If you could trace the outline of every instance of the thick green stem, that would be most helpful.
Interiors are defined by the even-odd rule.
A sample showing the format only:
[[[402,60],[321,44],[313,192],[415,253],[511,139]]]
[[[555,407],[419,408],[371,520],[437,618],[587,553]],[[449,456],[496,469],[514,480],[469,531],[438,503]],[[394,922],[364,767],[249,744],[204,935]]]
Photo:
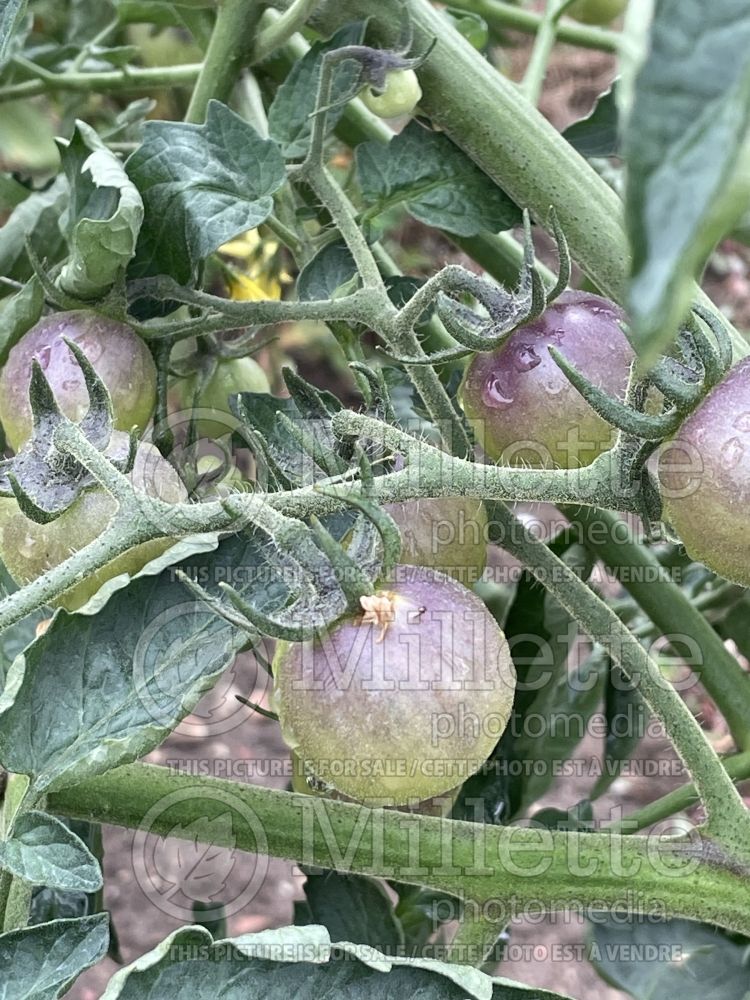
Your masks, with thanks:
[[[746,934],[750,932],[750,897],[747,892],[747,869],[725,853],[715,841],[701,839],[697,830],[691,838],[613,837],[608,834],[551,831],[547,829],[491,826],[365,807],[218,779],[179,774],[162,767],[135,763],[48,795],[49,810],[66,816],[134,828],[148,827],[149,832],[164,837],[180,827],[194,830],[202,817],[216,836],[215,846],[227,846],[335,869],[385,877],[442,890],[466,901],[492,902],[498,931],[530,902],[554,910],[591,905],[625,907],[638,912],[659,912],[714,923]],[[230,828],[210,822],[230,809],[234,818]]]
[[[253,49],[251,63],[261,62],[270,55],[302,27],[320,0],[293,0],[290,7],[280,16],[274,11],[274,17],[269,19],[269,23],[258,36]]]
[[[452,0],[451,6],[478,14],[491,25],[501,29],[508,28],[532,34],[539,32],[543,22],[542,15],[502,0]],[[557,37],[559,41],[582,47],[614,53],[618,51],[620,38],[619,33],[600,28],[577,24],[570,21],[562,21],[557,28]]]
[[[663,634],[678,638],[684,635],[700,652],[699,662],[691,662],[704,686],[724,716],[739,749],[750,749],[750,678],[726,647],[718,634],[658,561],[652,550],[638,543],[629,527],[616,513],[598,508],[565,508],[564,513],[581,526],[583,543],[603,561]]]
[[[186,122],[200,123],[204,122],[209,100],[214,99],[227,103],[240,70],[250,57],[254,36],[262,11],[258,0],[224,0],[218,4],[216,21],[201,72],[195,85],[185,117]]]
[[[707,814],[708,828],[746,857],[750,859],[750,814],[702,730],[679,695],[661,675],[658,666],[612,610],[546,545],[519,528],[519,522],[504,505],[496,505],[494,515],[504,532],[503,546],[522,561],[527,568],[574,617],[587,634],[606,649],[627,675],[636,681],[640,692],[654,714],[663,724],[674,746],[694,780]]]

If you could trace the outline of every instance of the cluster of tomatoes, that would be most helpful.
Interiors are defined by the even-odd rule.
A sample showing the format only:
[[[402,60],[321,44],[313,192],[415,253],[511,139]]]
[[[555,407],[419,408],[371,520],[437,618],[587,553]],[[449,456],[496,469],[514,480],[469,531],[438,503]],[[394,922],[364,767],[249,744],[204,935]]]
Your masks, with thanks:
[[[326,788],[360,801],[404,802],[439,795],[458,785],[487,758],[508,719],[513,699],[514,669],[503,633],[471,585],[481,577],[487,553],[487,514],[481,501],[463,496],[394,503],[388,509],[402,533],[401,564],[376,594],[362,597],[362,613],[339,622],[313,641],[278,644],[274,665],[276,707],[290,748]],[[498,351],[474,355],[467,365],[458,396],[487,461],[530,468],[578,468],[613,446],[615,431],[581,397],[554,362],[548,350],[553,345],[591,381],[612,396],[623,400],[633,359],[618,307],[597,295],[573,291],[562,294],[538,319],[517,329]],[[667,517],[691,554],[730,580],[750,584],[741,542],[750,483],[750,361],[740,362],[691,414],[669,444],[689,457],[685,462],[663,461],[660,473]],[[0,414],[8,445],[18,452],[34,432],[28,393],[33,358],[39,361],[63,414],[80,421],[88,404],[83,375],[64,341],[73,340],[83,349],[110,393],[115,430],[108,450],[113,458],[124,453],[131,428],[148,429],[156,404],[156,369],[148,348],[132,328],[89,312],[61,312],[43,319],[14,346],[0,377]],[[42,525],[25,518],[13,497],[0,498],[0,556],[19,585],[33,580],[100,535],[114,514],[115,502],[101,487],[86,490],[56,521]],[[208,376],[180,378],[182,404],[195,408],[199,433],[209,437],[227,429],[228,396],[241,390],[268,392],[268,378],[253,359],[216,359]],[[144,440],[129,476],[135,488],[174,504],[187,498],[185,487],[172,465]],[[58,602],[71,611],[81,607],[104,581],[119,573],[135,573],[169,544],[161,539],[131,550],[65,593]],[[389,720],[384,742],[383,717]]]

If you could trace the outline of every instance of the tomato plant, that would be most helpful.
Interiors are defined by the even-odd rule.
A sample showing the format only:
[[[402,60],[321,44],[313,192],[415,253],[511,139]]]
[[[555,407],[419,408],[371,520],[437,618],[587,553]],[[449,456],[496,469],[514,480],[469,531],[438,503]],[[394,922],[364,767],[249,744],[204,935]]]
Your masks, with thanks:
[[[321,780],[354,799],[381,804],[405,804],[443,794],[467,777],[490,753],[508,722],[515,684],[515,672],[505,638],[482,602],[471,592],[439,572],[419,567],[397,567],[397,582],[390,591],[380,591],[387,606],[377,621],[369,622],[363,614],[341,621],[321,638],[305,643],[280,644],[274,662],[275,702],[286,741]],[[465,725],[466,713],[473,721]]]
[[[424,0],[235,0],[165,3],[5,0],[0,6],[0,409],[8,443],[0,466],[0,996],[243,996],[516,996],[530,989],[506,978],[519,916],[579,908],[591,918],[589,957],[604,979],[629,994],[745,996],[750,932],[750,712],[747,481],[748,350],[740,295],[749,265],[731,242],[747,208],[750,16],[742,0],[659,2],[639,21],[605,0],[525,4]],[[590,987],[592,971],[576,951],[564,978],[575,996]],[[589,81],[621,79],[580,122],[557,128],[594,97]],[[557,922],[536,928],[534,955],[555,954]],[[558,1000],[558,967],[528,972]],[[295,864],[294,916],[278,873]]]
[[[106,385],[112,402],[114,425],[117,429],[128,431],[135,425],[144,430],[153,413],[156,399],[156,369],[147,347],[129,326],[88,311],[59,312],[41,320],[25,334],[12,349],[0,376],[0,418],[8,441],[17,451],[31,436],[31,409],[28,395],[32,360],[36,358],[44,370],[53,390],[59,397],[63,412],[72,419],[80,421],[88,404],[83,375],[64,340],[71,340],[82,348]]]
[[[615,429],[584,400],[550,356],[549,347],[556,348],[600,388],[623,399],[634,355],[620,326],[625,316],[616,305],[598,296],[583,292],[568,292],[560,296],[535,322],[519,327],[497,351],[476,355],[467,367],[461,390],[463,407],[487,456],[514,465],[572,468],[585,465],[614,443]]]

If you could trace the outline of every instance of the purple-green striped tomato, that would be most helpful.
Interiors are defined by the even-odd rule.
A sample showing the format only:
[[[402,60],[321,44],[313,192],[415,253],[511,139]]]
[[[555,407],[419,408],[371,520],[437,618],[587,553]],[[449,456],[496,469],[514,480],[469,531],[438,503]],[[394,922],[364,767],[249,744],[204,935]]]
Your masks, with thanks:
[[[634,354],[620,326],[624,316],[617,305],[590,292],[574,291],[563,293],[537,320],[518,328],[498,351],[474,355],[466,370],[460,392],[464,411],[485,454],[505,465],[574,468],[584,466],[613,445],[616,431],[595,412],[572,385],[549,354],[549,347],[555,347],[592,382],[613,396],[623,400]]]
[[[115,430],[129,431],[134,427],[145,429],[154,411],[156,400],[156,368],[147,346],[130,326],[88,311],[79,310],[56,313],[42,319],[24,335],[12,349],[0,376],[0,418],[10,445],[18,451],[31,436],[32,418],[28,393],[33,359],[37,358],[52,389],[60,410],[72,420],[79,421],[88,409],[89,401],[82,370],[62,338],[73,341],[81,348],[108,390],[111,398]]]
[[[442,573],[422,567],[397,566],[389,590],[363,601],[364,613],[344,618],[318,637],[301,643],[280,642],[274,660],[274,703],[288,745],[322,783],[355,800],[380,805],[413,804],[447,792],[477,770],[487,759],[508,723],[515,687],[515,671],[505,637],[481,600],[474,593]]]
[[[745,358],[736,365],[684,422],[674,436],[661,447],[659,457],[659,480],[667,518],[684,544],[689,555],[725,578],[750,587],[750,533],[748,529],[748,513],[750,509],[750,358]]]

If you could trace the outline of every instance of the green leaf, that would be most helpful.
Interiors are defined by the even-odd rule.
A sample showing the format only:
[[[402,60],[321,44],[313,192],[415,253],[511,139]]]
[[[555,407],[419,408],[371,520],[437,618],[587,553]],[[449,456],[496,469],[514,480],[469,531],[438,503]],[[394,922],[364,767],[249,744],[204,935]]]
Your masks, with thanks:
[[[82,299],[98,299],[103,297],[126,268],[134,253],[144,211],[140,194],[128,177],[118,157],[107,148],[92,128],[78,120],[73,137],[68,143],[60,142],[62,164],[69,182],[70,202],[61,222],[67,236],[71,257],[62,270],[58,282],[62,291]]]
[[[303,158],[308,150],[312,126],[312,114],[315,110],[318,86],[323,57],[326,52],[348,45],[360,44],[364,39],[365,22],[356,22],[345,26],[327,41],[314,44],[301,60],[297,61],[277,92],[269,110],[268,123],[270,135],[279,142],[285,157],[289,159]],[[346,60],[334,70],[332,85],[332,103],[342,99],[350,90],[359,73],[359,64]],[[345,111],[345,103],[328,111],[326,122],[327,129],[332,131]]]
[[[394,954],[403,946],[404,936],[390,898],[381,882],[367,876],[353,875],[313,868],[302,868],[306,878],[304,889],[311,923],[324,926],[333,940],[346,940],[354,943],[371,945],[388,954]]]
[[[586,158],[598,158],[618,155],[620,144],[618,109],[616,96],[617,82],[615,81],[611,88],[600,95],[589,115],[569,126],[562,134],[577,151]]]
[[[732,226],[746,205],[750,190],[748,128],[750,118],[750,8],[745,0],[662,0],[655,7],[650,50],[636,80],[634,102],[626,128],[624,143],[628,172],[626,218],[633,258],[628,303],[637,351],[649,363],[671,343],[689,307],[692,282],[718,239]]]
[[[275,142],[261,138],[253,127],[220,102],[210,101],[205,124],[200,125],[161,121],[145,122],[143,143],[128,159],[124,168],[144,199],[145,215],[131,272],[134,277],[167,273],[183,284],[193,277],[199,262],[225,242],[245,231],[259,226],[272,211],[274,194],[285,181],[284,161]]]
[[[224,622],[185,589],[170,568],[158,576],[138,575],[127,588],[116,591],[96,614],[69,614],[59,611],[47,631],[11,666],[6,691],[0,698],[0,759],[8,771],[31,775],[33,790],[60,788],[132,760],[154,749],[195,704],[249,638]],[[238,535],[226,540],[215,552],[194,555],[180,567],[216,595],[219,581],[234,579],[232,567],[242,566],[242,578],[235,583],[248,599],[262,608],[287,593],[282,583],[265,572],[250,572],[265,565],[264,545],[250,536]]]
[[[424,1000],[566,1000],[559,995],[502,979],[493,979],[476,968],[431,960],[386,956],[371,947],[344,942],[333,945],[324,927],[313,925],[302,927],[286,927],[242,936],[215,943],[202,927],[180,928],[150,952],[115,974],[101,1000],[172,1000],[189,983],[192,997],[221,996],[222,1000],[246,1000],[250,997],[261,997],[265,1000],[317,1000],[321,997],[345,997],[349,1000],[391,1000],[395,997],[417,997]]]
[[[4,64],[9,48],[14,35],[24,21],[27,7],[27,0],[0,0],[0,69]]]
[[[6,363],[10,351],[21,338],[40,318],[44,305],[44,293],[39,279],[34,275],[24,288],[12,295],[0,300],[0,368]]]
[[[0,866],[32,885],[45,885],[54,889],[94,892],[102,886],[102,878],[98,863],[84,844],[66,825],[56,818],[37,811],[30,811],[21,814],[16,821],[10,839],[0,842]]]
[[[97,962],[106,954],[109,934],[108,914],[98,914],[77,919],[57,920],[0,935],[0,997],[9,1000],[55,1000],[62,995],[80,973]]]
[[[32,274],[25,253],[25,240],[29,240],[40,257],[52,264],[56,261],[64,247],[64,240],[59,228],[59,220],[65,206],[67,195],[67,182],[64,176],[58,175],[50,186],[43,191],[34,192],[18,205],[0,230],[0,274],[24,281]]]
[[[615,920],[607,920],[605,914],[600,914],[591,931],[589,947],[591,961],[607,982],[625,991],[636,1000],[678,997],[682,1000],[747,1000],[750,975],[748,964],[748,939],[733,940],[718,928],[684,920],[659,920],[643,917],[626,920],[622,914]]]
[[[356,165],[363,197],[368,207],[366,216],[373,217],[398,204],[404,203],[410,214],[423,223],[466,237],[508,229],[520,222],[521,214],[517,206],[445,135],[429,131],[416,122],[412,122],[386,145],[376,141],[364,143],[356,148]]]
[[[343,241],[338,240],[327,244],[302,268],[297,281],[297,293],[300,301],[322,300],[333,298],[337,291],[353,279],[357,273],[357,269],[348,247]]]

